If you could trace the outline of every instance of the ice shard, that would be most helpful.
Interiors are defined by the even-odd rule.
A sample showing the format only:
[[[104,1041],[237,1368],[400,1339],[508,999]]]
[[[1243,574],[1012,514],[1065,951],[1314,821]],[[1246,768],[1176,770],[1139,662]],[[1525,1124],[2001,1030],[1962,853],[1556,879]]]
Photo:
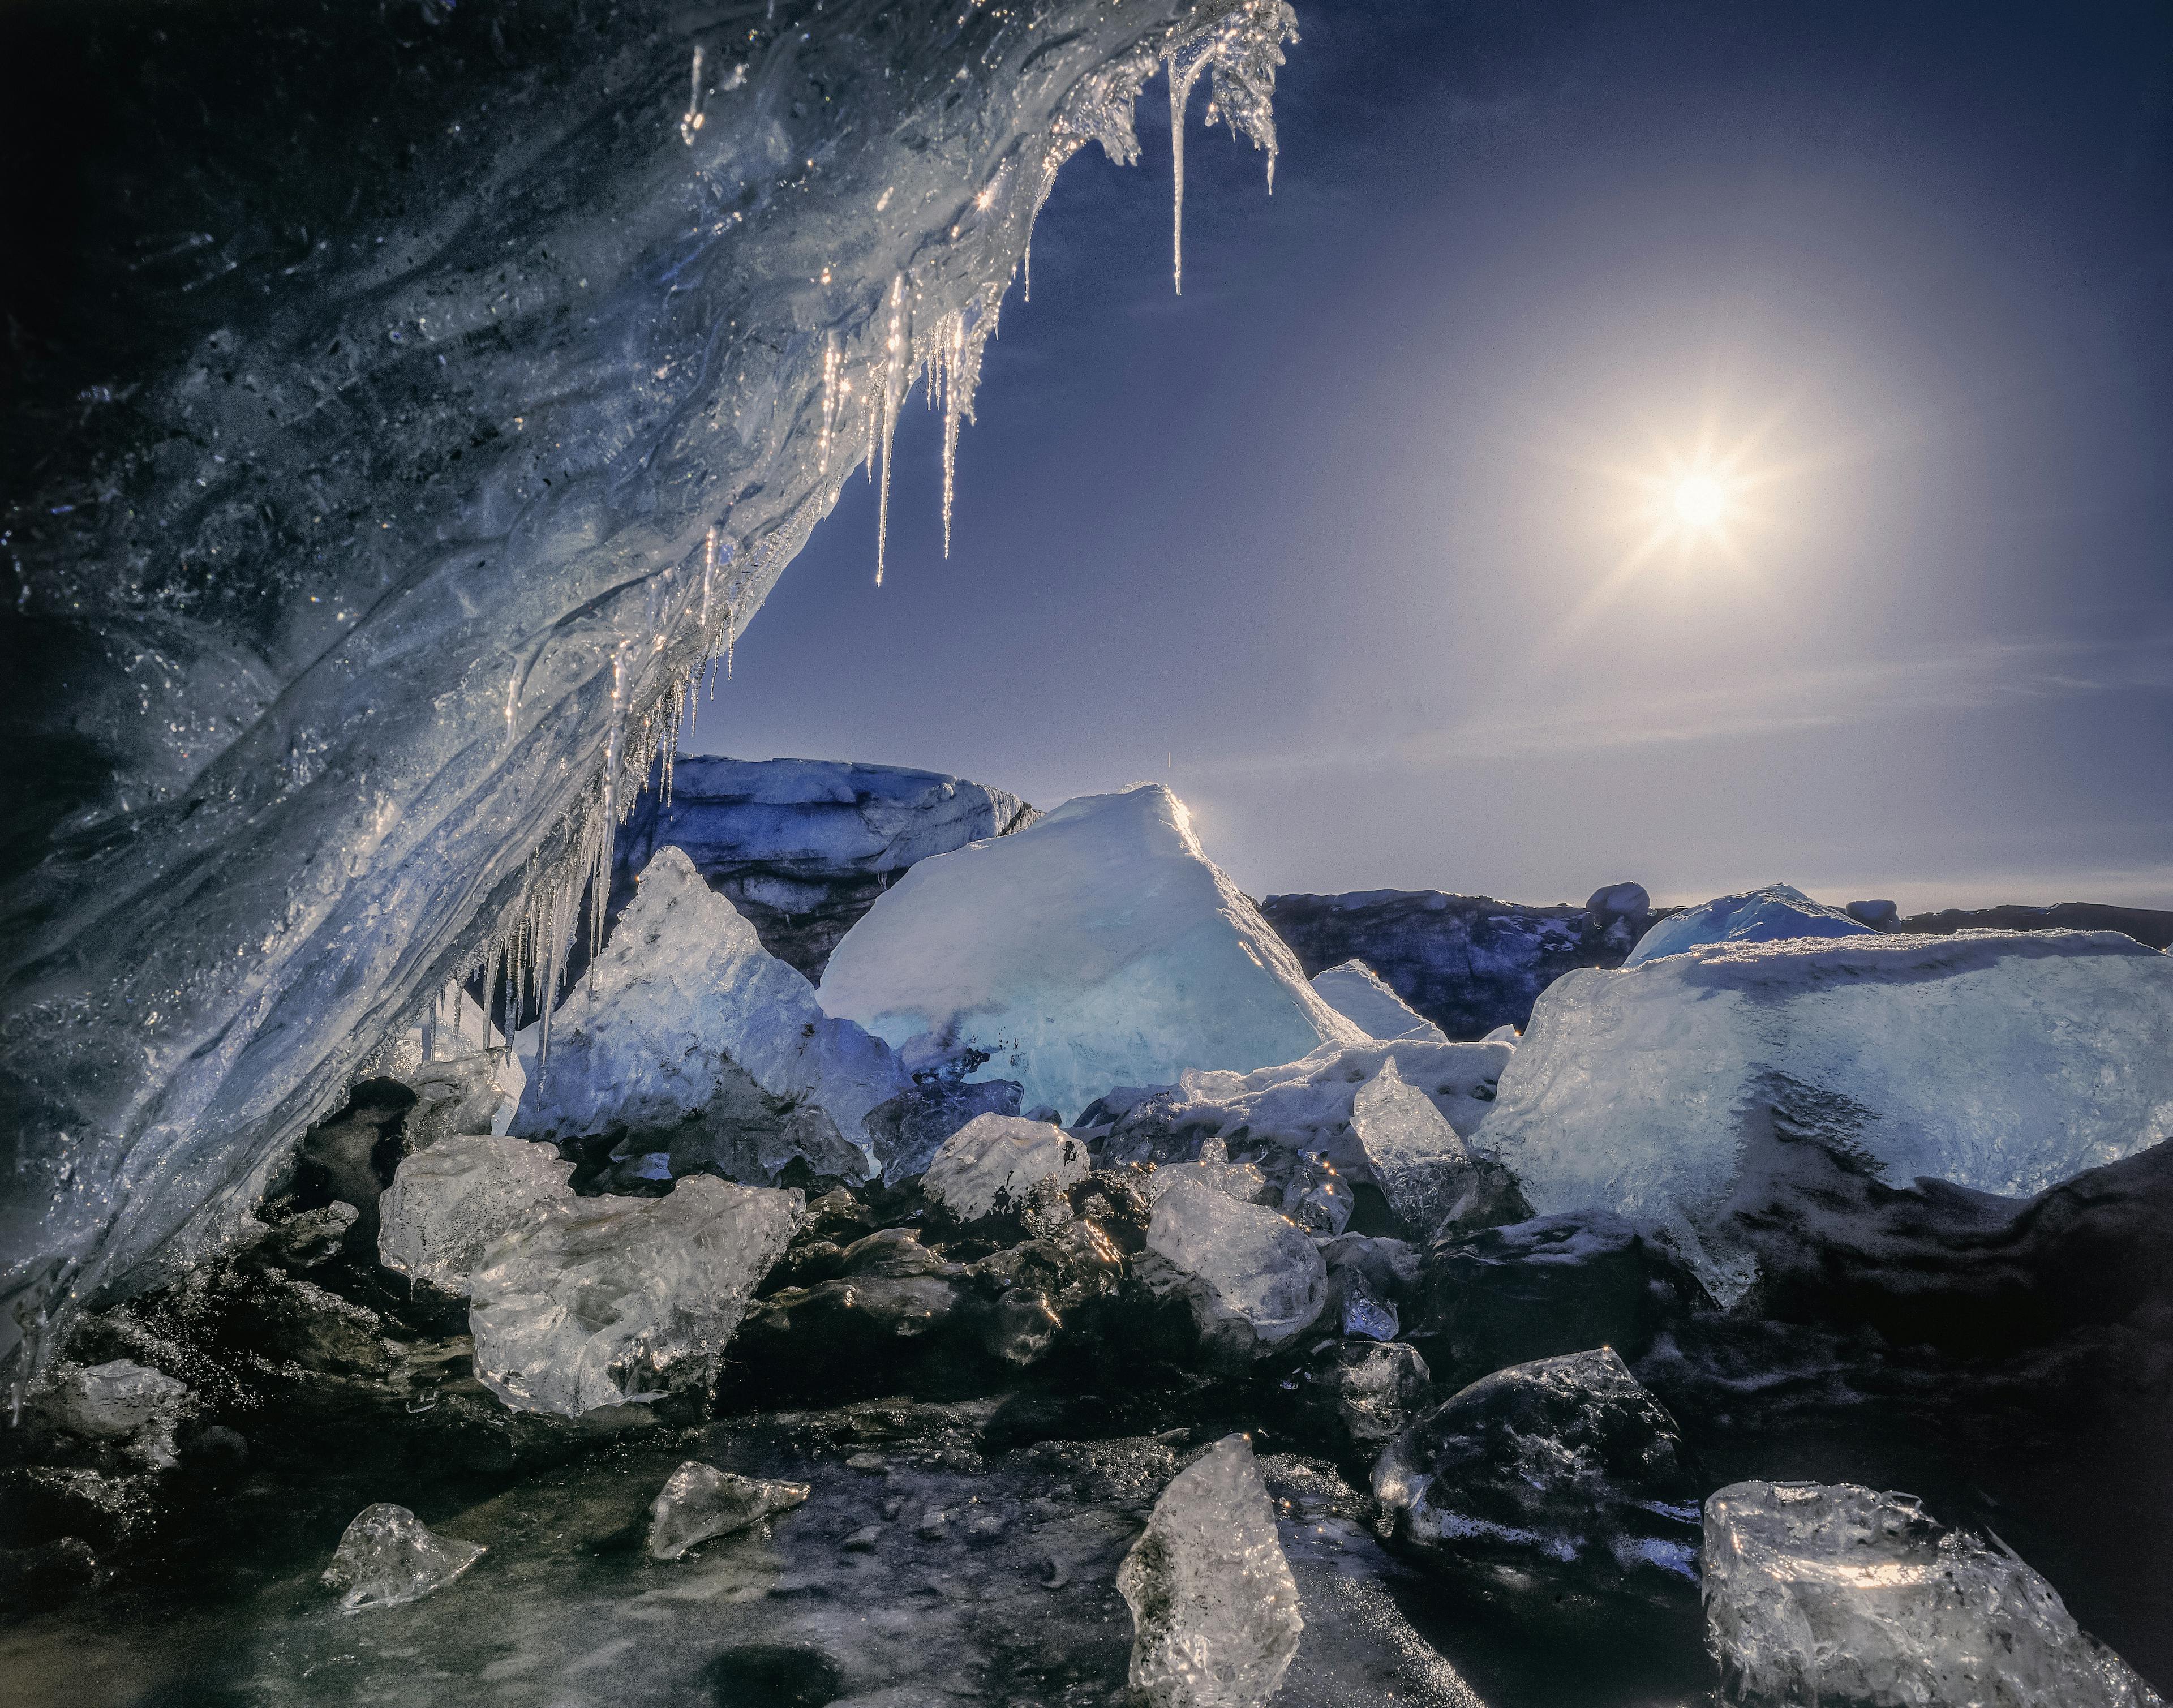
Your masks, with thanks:
[[[1268,92],[1293,19],[1283,0],[1043,0],[962,9],[948,0],[795,0],[730,10],[544,0],[523,7],[322,8],[291,30],[245,30],[221,7],[175,8],[151,33],[127,12],[81,10],[84,62],[105,67],[84,132],[77,283],[40,337],[5,455],[10,749],[37,756],[0,836],[0,1126],[17,1136],[0,1216],[0,1357],[86,1297],[170,1273],[236,1230],[290,1143],[434,990],[478,974],[495,1012],[553,994],[585,886],[705,660],[730,647],[916,375],[938,369],[947,413],[966,412],[984,348],[1056,168],[1088,141],[1132,159],[1134,100],[1159,65],[1201,42],[1227,116],[1266,143]]]

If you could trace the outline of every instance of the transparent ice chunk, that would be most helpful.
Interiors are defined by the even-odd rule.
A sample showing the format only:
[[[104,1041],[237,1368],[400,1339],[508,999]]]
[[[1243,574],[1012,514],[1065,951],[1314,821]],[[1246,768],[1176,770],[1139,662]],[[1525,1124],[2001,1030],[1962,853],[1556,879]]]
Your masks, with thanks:
[[[1446,1036],[1440,1027],[1410,1007],[1367,964],[1354,958],[1324,970],[1310,981],[1314,990],[1330,1005],[1350,1020],[1367,1037],[1381,1042],[1406,1041],[1447,1043]]]
[[[379,1256],[385,1266],[450,1294],[466,1295],[471,1274],[490,1245],[504,1236],[539,1221],[553,1206],[573,1201],[569,1182],[574,1165],[562,1159],[555,1147],[517,1139],[467,1135],[450,1137],[402,1159],[380,1202]]]
[[[1128,1679],[1151,1708],[1258,1708],[1273,1693],[1296,1654],[1304,1627],[1296,1584],[1279,1539],[1273,1507],[1246,1436],[1227,1436],[1171,1481],[1155,1505],[1146,1531],[1124,1560],[1116,1580],[1135,1623]]]
[[[1324,1263],[1311,1237],[1276,1211],[1237,1199],[1197,1179],[1181,1179],[1158,1199],[1149,1226],[1146,1251],[1138,1263],[1143,1279],[1185,1298],[1204,1339],[1249,1355],[1284,1344],[1312,1327],[1326,1307],[1327,1278]]]
[[[725,1347],[740,1323],[756,1286],[779,1259],[805,1214],[801,1192],[736,1186],[705,1175],[681,1178],[664,1199],[580,1199],[492,1246],[472,1279],[470,1320],[477,1375],[510,1405],[563,1415],[700,1388],[712,1382]]]
[[[348,1526],[321,1581],[339,1593],[338,1611],[350,1614],[412,1603],[431,1594],[466,1572],[488,1550],[482,1545],[431,1533],[407,1508],[391,1503],[377,1503],[364,1509]]]
[[[1704,1589],[1709,1641],[1738,1699],[1763,1703],[1845,1701],[1879,1708],[2161,1708],[2161,1698],[2116,1655],[2080,1629],[2051,1584],[2004,1546],[1940,1524],[1911,1495],[1846,1484],[1747,1481],[1721,1489],[1704,1501]]]
[[[962,1220],[974,1220],[997,1210],[1022,1206],[1031,1188],[1048,1179],[1066,1188],[1086,1177],[1092,1169],[1085,1145],[1055,1125],[984,1113],[967,1123],[942,1144],[924,1174],[923,1190]]]
[[[758,1479],[725,1472],[700,1461],[687,1461],[677,1468],[652,1503],[646,1548],[650,1557],[661,1560],[677,1560],[700,1543],[747,1528],[806,1501],[812,1491],[809,1484]]]

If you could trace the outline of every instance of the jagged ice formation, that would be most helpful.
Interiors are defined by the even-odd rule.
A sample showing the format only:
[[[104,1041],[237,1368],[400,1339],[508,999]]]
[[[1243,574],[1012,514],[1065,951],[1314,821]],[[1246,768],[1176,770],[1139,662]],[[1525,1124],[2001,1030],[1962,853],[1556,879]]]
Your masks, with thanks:
[[[722,655],[856,467],[887,488],[897,412],[918,377],[945,413],[947,465],[1001,304],[1058,167],[1087,141],[1135,159],[1134,100],[1165,61],[1211,75],[1211,112],[1272,153],[1271,83],[1294,24],[1284,0],[876,0],[698,5],[475,3],[402,11],[317,4],[251,32],[210,7],[169,8],[156,42],[125,12],[80,19],[104,116],[87,160],[84,277],[30,374],[5,464],[15,747],[40,768],[9,804],[0,897],[0,1131],[8,1134],[0,1357],[83,1299],[173,1272],[235,1231],[301,1129],[447,981],[483,967],[499,1003],[555,986],[584,889],[704,665]]]

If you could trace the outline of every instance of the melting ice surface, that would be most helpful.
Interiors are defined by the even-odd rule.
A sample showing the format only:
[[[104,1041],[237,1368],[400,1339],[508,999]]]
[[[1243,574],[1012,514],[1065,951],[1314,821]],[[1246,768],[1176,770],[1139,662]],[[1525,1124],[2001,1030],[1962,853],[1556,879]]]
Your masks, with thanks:
[[[278,246],[240,247],[226,283],[172,302],[199,321],[139,388],[126,428],[58,446],[50,479],[66,485],[17,536],[23,612],[79,663],[69,714],[104,755],[53,829],[63,848],[9,882],[0,1111],[23,1138],[0,1220],[0,1355],[87,1296],[168,1274],[236,1231],[295,1138],[434,989],[482,967],[498,1001],[555,987],[585,884],[704,665],[722,655],[856,467],[892,487],[891,437],[908,387],[925,377],[945,416],[947,466],[1002,302],[1058,168],[1087,142],[1133,160],[1135,97],[1166,61],[1212,84],[1213,113],[1272,152],[1269,94],[1293,19],[1282,0],[1041,0],[1014,6],[785,3],[720,14],[628,3],[574,32],[518,19],[447,62],[400,198],[358,178],[354,212],[296,263]],[[300,174],[235,190],[235,229],[287,229],[278,196],[319,191]],[[254,91],[251,122],[293,127],[307,84]],[[73,493],[126,488],[127,504],[75,504]],[[480,30],[466,11],[423,8],[428,20]]]

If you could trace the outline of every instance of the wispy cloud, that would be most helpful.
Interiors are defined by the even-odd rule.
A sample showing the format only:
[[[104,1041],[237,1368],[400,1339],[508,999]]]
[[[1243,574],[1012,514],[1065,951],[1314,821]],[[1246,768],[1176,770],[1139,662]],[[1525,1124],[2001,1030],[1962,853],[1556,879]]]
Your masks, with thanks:
[[[2173,633],[2119,643],[1977,641],[1885,659],[1773,669],[1753,677],[1670,690],[1623,690],[1547,710],[1521,709],[1514,716],[1484,716],[1408,737],[1396,745],[1393,757],[1409,764],[1546,753],[1572,753],[1725,740],[1875,723],[1922,713],[1968,711],[2128,690],[2173,691]]]

